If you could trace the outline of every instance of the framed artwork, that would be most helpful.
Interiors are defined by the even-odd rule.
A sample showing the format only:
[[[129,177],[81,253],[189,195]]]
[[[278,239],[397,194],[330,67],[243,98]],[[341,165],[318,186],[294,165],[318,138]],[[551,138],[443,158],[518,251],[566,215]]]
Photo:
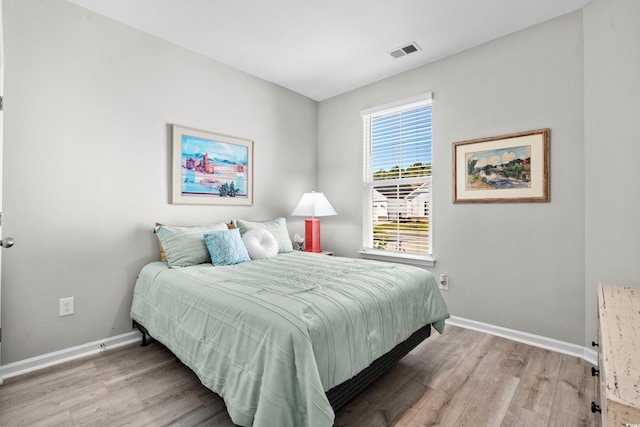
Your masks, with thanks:
[[[172,204],[238,205],[253,205],[253,141],[229,136],[172,125]]]
[[[549,147],[550,129],[543,129],[494,137],[458,142],[453,144],[453,203],[494,203],[517,202],[549,202]]]

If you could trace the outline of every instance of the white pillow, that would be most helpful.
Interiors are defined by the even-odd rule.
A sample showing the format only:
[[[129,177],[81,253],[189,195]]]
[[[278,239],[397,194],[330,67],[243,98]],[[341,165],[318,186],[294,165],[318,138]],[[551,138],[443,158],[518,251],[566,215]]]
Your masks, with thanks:
[[[278,242],[272,233],[265,229],[260,228],[256,228],[245,232],[242,238],[251,259],[266,259],[275,258],[278,253]]]
[[[238,219],[234,220],[233,222],[240,230],[241,235],[243,235],[248,231],[255,228],[265,229],[272,233],[278,242],[279,248],[279,253],[291,252],[293,249],[292,243],[290,239],[286,223],[286,218],[280,217],[273,220],[257,222]]]

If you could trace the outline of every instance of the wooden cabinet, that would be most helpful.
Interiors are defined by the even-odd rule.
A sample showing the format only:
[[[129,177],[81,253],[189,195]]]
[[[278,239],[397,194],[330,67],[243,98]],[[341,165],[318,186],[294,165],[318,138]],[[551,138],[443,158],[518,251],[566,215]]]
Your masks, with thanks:
[[[599,344],[598,349],[600,389],[600,406],[603,426],[617,426],[640,425],[640,287],[624,287],[601,283],[598,286],[598,336]]]

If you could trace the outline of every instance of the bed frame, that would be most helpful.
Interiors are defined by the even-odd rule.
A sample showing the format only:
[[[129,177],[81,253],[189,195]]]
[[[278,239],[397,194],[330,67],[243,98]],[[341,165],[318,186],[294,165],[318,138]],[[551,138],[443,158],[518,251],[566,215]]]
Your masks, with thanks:
[[[429,324],[414,332],[411,336],[384,355],[377,359],[369,366],[352,378],[338,385],[326,392],[330,404],[335,411],[346,403],[398,362],[402,358],[423,341],[430,336],[431,330],[431,325]],[[142,342],[141,346],[145,346],[149,344],[147,337],[152,338],[145,327],[133,319],[133,328],[139,329],[142,334]]]

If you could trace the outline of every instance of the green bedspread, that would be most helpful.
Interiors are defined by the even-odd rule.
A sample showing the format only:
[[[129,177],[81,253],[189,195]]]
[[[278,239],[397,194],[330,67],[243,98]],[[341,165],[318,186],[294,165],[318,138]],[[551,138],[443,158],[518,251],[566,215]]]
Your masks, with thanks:
[[[426,324],[431,324],[441,333],[449,315],[434,277],[423,269],[406,265],[297,252],[279,254],[275,259],[252,261],[230,266],[200,265],[170,270],[165,262],[150,263],[142,269],[135,287],[131,317],[146,327],[152,336],[167,346],[177,357],[197,374],[203,384],[223,397],[232,420],[243,426],[332,426],[334,414],[324,392],[350,378]]]

